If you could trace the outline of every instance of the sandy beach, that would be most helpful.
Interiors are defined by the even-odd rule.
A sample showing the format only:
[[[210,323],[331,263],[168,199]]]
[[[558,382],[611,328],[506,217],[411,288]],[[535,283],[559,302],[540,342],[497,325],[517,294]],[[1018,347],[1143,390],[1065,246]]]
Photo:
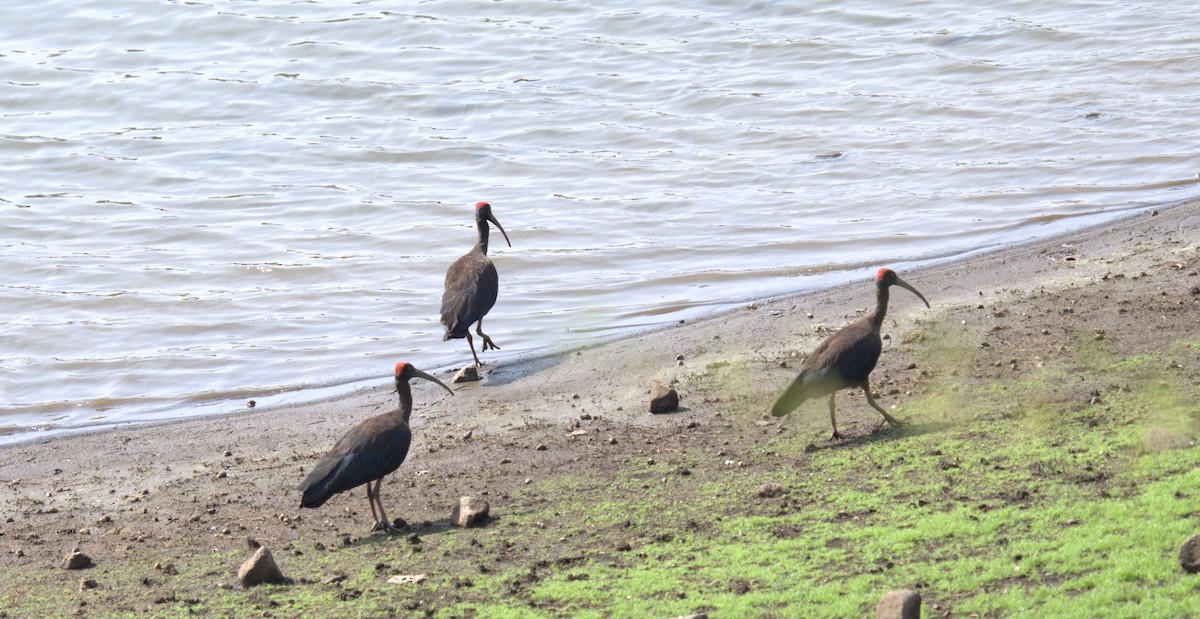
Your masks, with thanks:
[[[381,367],[379,385],[344,398],[283,408],[238,410],[225,415],[27,441],[0,448],[0,548],[6,556],[0,595],[8,603],[0,616],[145,613],[168,616],[205,608],[220,615],[289,616],[303,613],[287,605],[298,587],[323,587],[321,575],[340,571],[336,557],[356,548],[365,566],[394,543],[410,560],[386,560],[377,589],[391,592],[386,575],[421,571],[448,582],[466,575],[437,572],[436,556],[469,553],[445,521],[457,496],[480,496],[491,502],[491,533],[522,541],[505,523],[557,501],[570,506],[580,477],[595,479],[597,493],[623,471],[676,458],[745,468],[768,476],[779,467],[804,468],[814,463],[756,450],[755,445],[786,436],[817,450],[830,446],[825,406],[813,402],[781,421],[764,416],[803,358],[821,339],[871,308],[874,287],[865,281],[747,306],[726,313],[551,356],[491,363],[482,382],[457,387],[453,397],[422,381],[414,381],[413,449],[402,468],[384,481],[382,496],[391,516],[405,519],[426,550],[413,556],[405,537],[370,536],[366,498],[359,490],[337,497],[320,510],[300,510],[295,486],[319,456],[354,423],[395,407],[388,367]],[[971,386],[1017,380],[1086,341],[1103,342],[1124,356],[1154,353],[1175,340],[1200,336],[1200,200],[1138,212],[1115,223],[900,273],[930,300],[931,310],[906,291],[895,289],[884,329],[884,352],[873,378],[879,402],[911,425],[933,421],[905,414],[908,403],[942,389],[950,373]],[[298,580],[265,599],[236,585],[236,568],[249,554],[247,538],[272,548],[284,572]],[[365,615],[421,609],[428,615],[462,600],[435,587],[373,597],[369,586],[346,602]],[[849,447],[892,433],[858,393],[839,395],[839,426]],[[490,546],[475,559],[497,571],[527,568],[561,537],[545,533],[545,546],[516,540],[516,547]],[[653,380],[676,387],[682,408],[671,414],[649,415],[646,398]],[[64,556],[76,546],[92,557],[96,589],[78,591],[79,574],[58,568]],[[939,367],[922,354],[934,341],[965,342],[975,358]],[[609,541],[591,540],[577,547],[563,541],[563,552],[584,561],[601,560]],[[1190,349],[1177,368],[1194,384],[1200,376],[1200,350]],[[1083,381],[1071,387],[1082,402],[1098,384]],[[544,607],[538,613],[568,616],[572,612]],[[677,489],[666,501],[689,500]],[[245,606],[216,604],[241,597]]]

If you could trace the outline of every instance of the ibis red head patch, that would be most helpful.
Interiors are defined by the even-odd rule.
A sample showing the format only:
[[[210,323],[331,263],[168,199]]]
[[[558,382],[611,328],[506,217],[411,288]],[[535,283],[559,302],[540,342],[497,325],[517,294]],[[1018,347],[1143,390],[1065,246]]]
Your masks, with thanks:
[[[400,362],[396,363],[394,370],[395,376],[399,377],[409,365],[407,362]]]
[[[485,208],[489,208],[490,204],[488,202],[484,201],[480,201],[475,204],[475,209],[478,210]]]
[[[885,267],[879,269],[875,278],[877,282],[882,282],[890,271],[891,270]]]

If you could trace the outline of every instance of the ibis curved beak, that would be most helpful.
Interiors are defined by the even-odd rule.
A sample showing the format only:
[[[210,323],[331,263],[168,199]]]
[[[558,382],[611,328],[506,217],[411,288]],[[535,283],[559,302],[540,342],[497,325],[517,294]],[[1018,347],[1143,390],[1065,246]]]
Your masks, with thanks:
[[[490,208],[487,214],[487,219],[492,223],[500,230],[506,241],[509,247],[511,247],[511,243],[505,231],[500,223],[496,218],[490,211]]]
[[[412,369],[413,375],[435,383],[443,387],[446,391],[452,395],[454,395],[453,391],[438,379],[437,378],[414,367]]]
[[[895,284],[900,286],[908,290],[913,293],[921,299],[925,304],[927,308],[930,307],[929,303],[921,293],[911,285],[903,280],[897,275],[895,279]]]

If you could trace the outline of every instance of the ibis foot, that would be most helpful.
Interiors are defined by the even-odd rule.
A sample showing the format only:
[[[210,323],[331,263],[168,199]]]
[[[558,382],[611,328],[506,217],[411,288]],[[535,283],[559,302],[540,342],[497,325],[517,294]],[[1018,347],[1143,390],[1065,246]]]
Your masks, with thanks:
[[[400,534],[402,530],[385,521],[377,521],[371,530],[372,533],[381,531],[387,534]]]
[[[488,336],[480,332],[476,332],[483,338],[483,342],[482,349],[485,351],[490,350],[488,349],[500,350],[500,347],[496,345],[492,339]]]

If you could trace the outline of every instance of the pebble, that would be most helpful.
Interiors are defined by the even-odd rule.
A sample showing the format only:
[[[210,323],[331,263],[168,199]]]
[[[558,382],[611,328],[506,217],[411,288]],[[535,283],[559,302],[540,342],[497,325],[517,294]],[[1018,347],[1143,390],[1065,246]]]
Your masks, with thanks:
[[[237,573],[238,580],[243,587],[250,587],[265,583],[284,583],[286,579],[274,560],[272,554],[266,546],[260,546],[254,554],[242,564]]]
[[[92,559],[87,555],[83,553],[78,548],[74,548],[63,560],[62,565],[62,569],[73,570],[83,569],[93,565]]]
[[[1195,573],[1200,572],[1200,534],[1193,536],[1183,543],[1180,548],[1178,558],[1180,564],[1186,573]]]
[[[463,527],[470,527],[481,523],[487,519],[489,514],[489,506],[487,501],[477,498],[464,496],[458,499],[453,508],[450,518],[450,522],[456,526]]]
[[[679,404],[679,397],[677,391],[673,388],[668,388],[656,381],[652,387],[649,405],[649,409],[652,414],[660,414],[670,412],[676,410]]]
[[[398,575],[390,577],[387,582],[391,584],[418,584],[426,580],[427,576],[424,574],[417,574],[415,575]]]
[[[765,483],[758,490],[757,495],[762,498],[772,498],[780,496],[786,492],[786,490],[784,486],[778,483]]]
[[[462,368],[451,380],[452,383],[460,383],[478,381],[480,380],[480,375],[477,367],[473,365],[469,365]]]
[[[910,590],[897,590],[886,593],[877,605],[876,610],[876,619],[920,619],[921,596],[918,592]]]

